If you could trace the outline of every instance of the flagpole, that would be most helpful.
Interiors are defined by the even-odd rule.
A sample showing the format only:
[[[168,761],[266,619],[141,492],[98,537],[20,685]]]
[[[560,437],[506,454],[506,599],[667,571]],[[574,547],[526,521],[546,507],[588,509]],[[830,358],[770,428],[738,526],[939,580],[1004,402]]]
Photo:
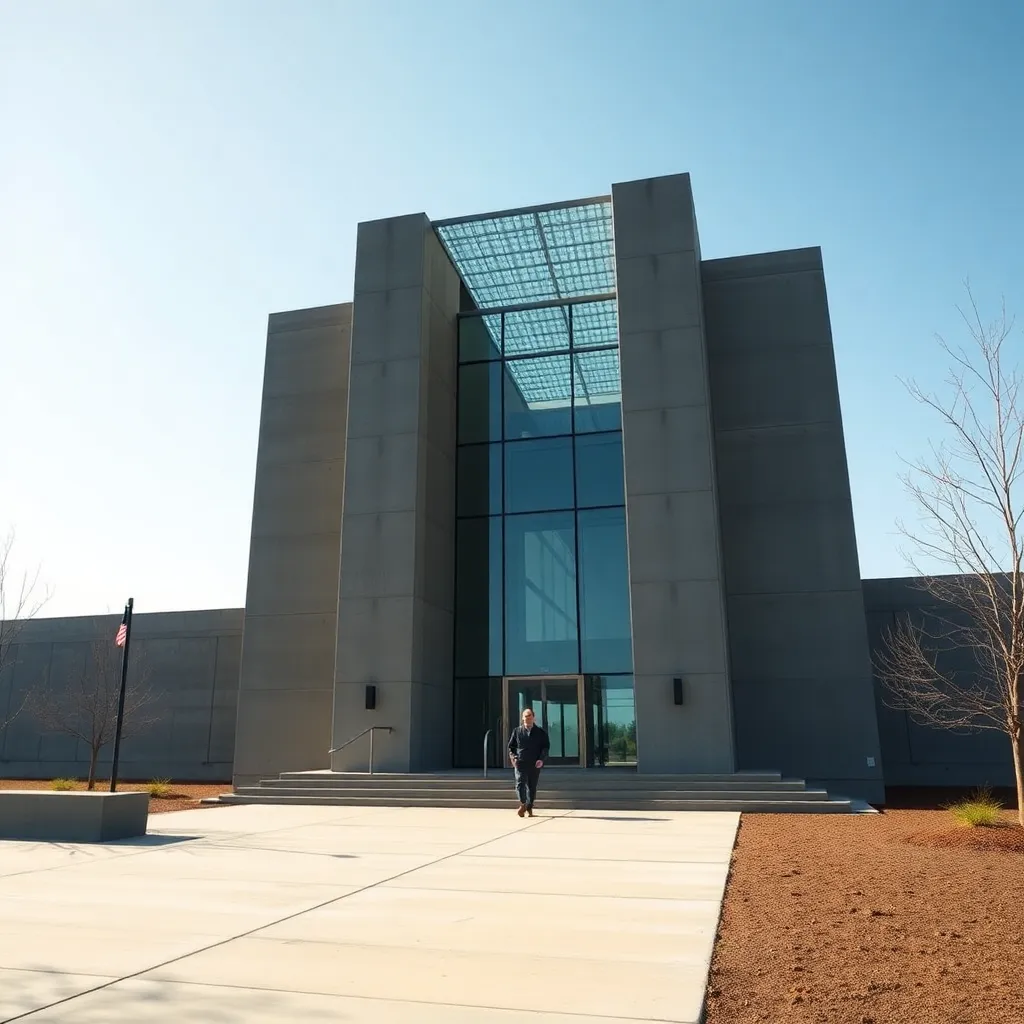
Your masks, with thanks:
[[[129,598],[128,602],[125,608],[124,619],[126,630],[122,654],[121,676],[114,742],[110,784],[110,793],[116,792],[116,788],[126,692],[126,688],[133,607],[133,598]]]

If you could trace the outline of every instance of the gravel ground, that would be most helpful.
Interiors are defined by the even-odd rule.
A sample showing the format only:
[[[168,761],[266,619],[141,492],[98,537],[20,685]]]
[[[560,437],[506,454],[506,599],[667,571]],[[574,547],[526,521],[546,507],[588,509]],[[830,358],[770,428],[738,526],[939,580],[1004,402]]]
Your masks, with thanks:
[[[750,1024],[763,1022],[805,1024],[1024,1024],[1024,831],[1016,827],[1016,814],[1007,813],[1002,828],[968,830],[954,824],[947,811],[891,807],[882,815],[743,815],[713,960],[707,1005],[707,1024]]]
[[[167,797],[152,798],[150,802],[150,814],[196,808],[206,806],[199,802],[203,798],[232,791],[230,783],[210,784],[172,783],[170,787],[171,792]],[[0,779],[0,789],[51,789],[50,780],[32,780]],[[118,782],[118,790],[133,791],[146,790],[148,782]],[[109,789],[109,779],[97,781],[96,788],[103,790]],[[83,782],[78,782],[75,788],[84,791],[87,785]]]

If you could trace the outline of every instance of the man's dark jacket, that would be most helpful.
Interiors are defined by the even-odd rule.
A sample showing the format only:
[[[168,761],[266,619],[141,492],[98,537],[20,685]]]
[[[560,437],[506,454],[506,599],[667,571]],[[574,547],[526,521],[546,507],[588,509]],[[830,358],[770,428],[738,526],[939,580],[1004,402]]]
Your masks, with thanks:
[[[532,768],[537,760],[546,760],[550,745],[548,736],[540,726],[535,724],[529,732],[525,727],[521,725],[514,729],[508,743],[508,749],[522,766]]]

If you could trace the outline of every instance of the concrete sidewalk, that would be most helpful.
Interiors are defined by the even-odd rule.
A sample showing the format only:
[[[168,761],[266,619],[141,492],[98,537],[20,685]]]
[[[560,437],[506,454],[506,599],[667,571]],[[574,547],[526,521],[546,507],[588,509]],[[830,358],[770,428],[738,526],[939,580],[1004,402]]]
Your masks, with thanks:
[[[738,815],[731,813],[558,812],[520,821],[512,811],[450,809],[238,806],[152,816],[149,837],[101,846],[0,842],[0,1019],[77,1024],[144,1024],[195,1020],[210,1024],[346,1021],[355,1024],[488,1024],[535,1021],[539,1024],[625,1024],[638,1021],[698,1022]]]

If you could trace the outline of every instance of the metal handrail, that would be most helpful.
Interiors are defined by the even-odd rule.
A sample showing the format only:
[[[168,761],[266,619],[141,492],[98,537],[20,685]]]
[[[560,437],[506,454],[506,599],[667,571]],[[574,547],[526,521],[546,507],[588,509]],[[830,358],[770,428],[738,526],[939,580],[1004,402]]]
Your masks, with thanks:
[[[369,746],[369,751],[368,774],[373,775],[373,733],[378,730],[382,730],[390,733],[394,731],[393,727],[387,726],[373,725],[364,730],[338,746],[328,751],[328,757],[345,748],[357,740],[368,734],[370,735]]]
[[[483,744],[483,776],[486,780],[488,776],[488,765],[489,743],[490,739],[493,734],[493,730],[488,729],[484,735]]]

